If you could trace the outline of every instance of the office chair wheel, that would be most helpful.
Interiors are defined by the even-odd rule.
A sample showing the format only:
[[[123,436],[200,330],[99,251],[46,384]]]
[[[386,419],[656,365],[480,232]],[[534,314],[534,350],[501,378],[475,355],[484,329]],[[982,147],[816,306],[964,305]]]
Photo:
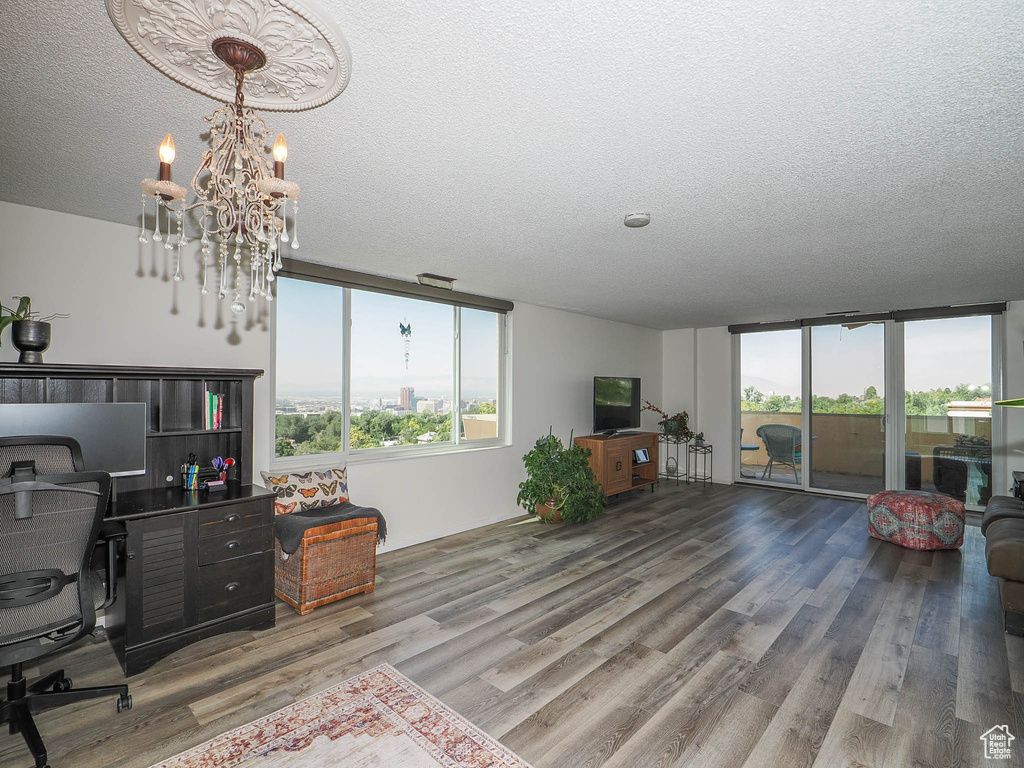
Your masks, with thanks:
[[[131,694],[120,694],[116,703],[118,713],[131,709],[133,703]]]
[[[70,691],[73,687],[73,680],[69,677],[64,677],[53,684],[53,692],[63,692]]]

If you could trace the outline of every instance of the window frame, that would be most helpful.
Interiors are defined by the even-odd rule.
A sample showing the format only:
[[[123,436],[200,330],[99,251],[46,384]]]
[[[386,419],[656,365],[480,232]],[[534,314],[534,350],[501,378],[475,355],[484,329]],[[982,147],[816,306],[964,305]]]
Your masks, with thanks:
[[[993,452],[991,485],[993,489],[1007,487],[1008,473],[1004,409],[993,404],[1003,397],[1005,383],[1006,303],[950,307],[848,316],[851,319],[885,320],[885,393],[887,405],[885,415],[886,438],[885,489],[903,488],[905,484],[905,354],[904,323],[917,320],[946,319],[975,315],[990,316],[991,396],[993,403],[991,422]],[[830,317],[805,320],[729,326],[732,337],[732,397],[731,412],[737,428],[732,436],[733,482],[753,486],[861,499],[867,494],[809,486],[809,474],[804,472],[799,485],[758,479],[753,483],[742,475],[741,423],[742,367],[741,337],[765,331],[801,329],[801,427],[805,435],[810,433],[810,386],[811,326],[841,323],[844,317]],[[968,512],[980,511],[968,506]]]
[[[509,340],[511,313],[485,309],[494,312],[498,326],[498,350],[497,395],[498,435],[493,438],[466,440],[461,437],[461,315],[462,305],[449,303],[453,311],[453,339],[452,440],[442,443],[352,449],[350,443],[351,413],[352,290],[389,293],[385,291],[377,291],[341,286],[342,290],[342,383],[343,401],[342,412],[343,434],[341,449],[335,452],[280,457],[276,455],[278,301],[274,302],[270,321],[271,345],[269,386],[270,390],[270,439],[268,467],[272,471],[282,471],[308,467],[312,468],[399,460],[464,452],[505,448],[510,445],[511,402],[509,397],[511,368]],[[301,275],[288,274],[279,276],[291,280],[315,281]],[[394,294],[415,301],[431,301],[427,298]]]

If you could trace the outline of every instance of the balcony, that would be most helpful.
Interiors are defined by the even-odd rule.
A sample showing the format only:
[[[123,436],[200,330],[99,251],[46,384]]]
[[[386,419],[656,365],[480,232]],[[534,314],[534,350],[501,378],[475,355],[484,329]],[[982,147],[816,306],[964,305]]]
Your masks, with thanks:
[[[959,404],[945,416],[911,416],[907,417],[907,488],[943,493],[960,498],[972,506],[983,504],[991,494],[991,421],[989,411],[977,407],[970,409]],[[856,414],[812,414],[811,457],[804,449],[799,473],[811,470],[811,487],[868,494],[884,489],[884,426],[880,415]],[[796,412],[741,412],[742,443],[751,449],[741,451],[741,472],[746,479],[761,479],[769,460],[762,440],[756,436],[756,429],[763,424],[783,424],[801,428],[801,414]],[[773,482],[799,484],[793,468],[775,463],[770,478]]]

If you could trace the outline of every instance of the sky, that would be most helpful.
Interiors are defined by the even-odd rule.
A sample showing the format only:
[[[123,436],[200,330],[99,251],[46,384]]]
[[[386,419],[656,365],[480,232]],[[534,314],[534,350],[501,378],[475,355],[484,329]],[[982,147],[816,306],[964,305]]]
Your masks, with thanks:
[[[904,322],[905,352],[905,386],[910,391],[924,391],[940,388],[953,388],[962,383],[980,386],[991,383],[991,318],[986,316]],[[840,325],[812,327],[812,389],[815,395],[834,397],[843,393],[860,396],[868,386],[875,386],[879,393],[883,394],[883,324],[870,324],[849,330]],[[800,396],[801,330],[794,330],[747,334],[741,336],[741,389],[754,385],[759,391]]]
[[[451,398],[454,384],[454,308],[448,305],[364,291],[352,291],[351,371],[353,396],[383,397],[397,400],[401,387],[414,386],[417,397],[441,396]],[[342,288],[305,281],[280,278],[277,294],[277,394],[287,396],[342,396]],[[462,398],[497,398],[498,370],[498,314],[481,310],[462,309]],[[400,324],[411,325],[408,369]]]

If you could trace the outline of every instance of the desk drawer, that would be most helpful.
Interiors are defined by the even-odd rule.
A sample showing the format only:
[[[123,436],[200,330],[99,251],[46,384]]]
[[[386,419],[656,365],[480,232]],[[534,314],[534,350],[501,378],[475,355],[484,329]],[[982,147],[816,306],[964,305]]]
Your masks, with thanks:
[[[214,620],[271,601],[272,589],[272,575],[268,578],[267,574],[273,572],[273,551],[246,556],[199,567],[199,622]]]
[[[204,537],[199,540],[199,566],[205,566],[273,549],[273,526],[260,526],[237,532]]]
[[[264,500],[242,502],[203,509],[199,510],[199,537],[202,538],[238,532],[273,523],[273,497],[268,497]]]

